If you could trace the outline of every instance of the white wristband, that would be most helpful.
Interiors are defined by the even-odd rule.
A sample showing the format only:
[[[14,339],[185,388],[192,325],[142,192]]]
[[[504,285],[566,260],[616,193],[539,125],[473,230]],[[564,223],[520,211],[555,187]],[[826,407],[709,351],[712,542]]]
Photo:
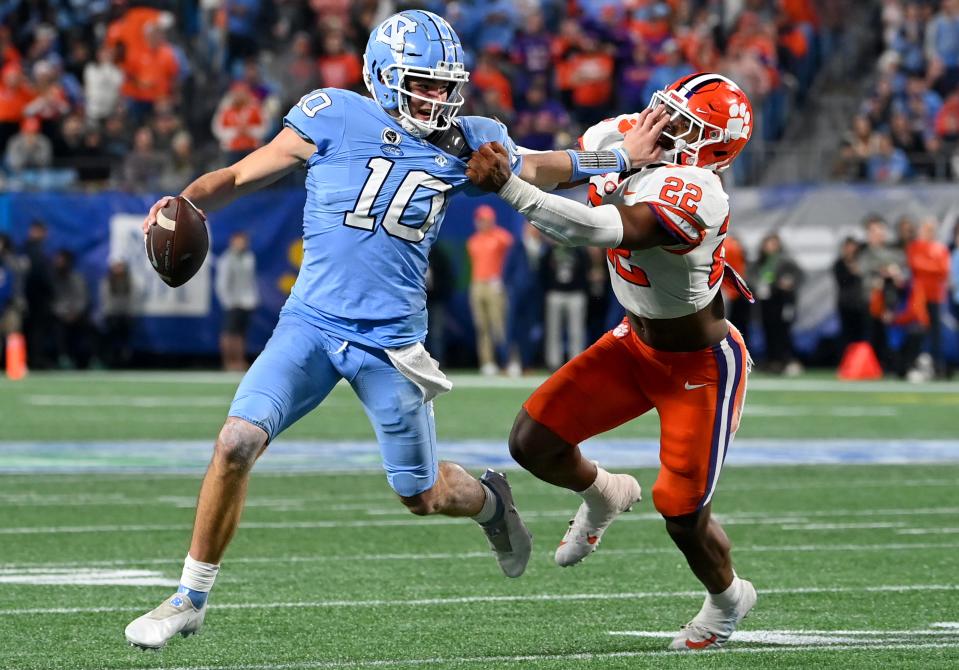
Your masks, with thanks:
[[[602,205],[598,207],[589,207],[581,203],[556,195],[546,193],[512,174],[498,193],[502,199],[528,218],[542,232],[559,243],[569,246],[594,246],[608,248],[616,248],[621,244],[623,236],[623,222],[618,209],[613,205]]]

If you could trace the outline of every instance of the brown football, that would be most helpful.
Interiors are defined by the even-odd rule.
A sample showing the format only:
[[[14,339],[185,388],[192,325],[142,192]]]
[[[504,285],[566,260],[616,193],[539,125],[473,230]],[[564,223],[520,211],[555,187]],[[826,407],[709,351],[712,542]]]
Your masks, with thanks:
[[[157,221],[148,230],[145,241],[147,255],[152,265],[165,283],[172,287],[179,287],[193,277],[202,265],[209,250],[210,240],[208,230],[202,215],[187,199],[178,196],[166,204],[157,214]]]

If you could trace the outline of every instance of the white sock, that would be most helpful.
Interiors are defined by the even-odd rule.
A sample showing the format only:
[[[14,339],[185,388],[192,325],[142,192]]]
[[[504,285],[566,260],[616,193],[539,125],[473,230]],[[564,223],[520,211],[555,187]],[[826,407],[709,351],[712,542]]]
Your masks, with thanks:
[[[734,608],[740,599],[742,581],[734,573],[734,578],[730,586],[724,591],[718,594],[708,593],[708,600],[716,607],[724,611],[728,611]]]
[[[185,560],[183,569],[180,580],[180,584],[185,587],[194,591],[203,592],[209,592],[212,588],[220,566],[217,564],[213,564],[197,561],[188,554]]]
[[[481,486],[485,494],[484,504],[479,513],[472,517],[476,521],[481,524],[488,523],[494,519],[498,510],[497,499],[491,488],[481,483]]]
[[[594,481],[587,489],[577,492],[587,503],[605,502],[605,493],[610,481],[610,474],[596,463],[597,473]]]

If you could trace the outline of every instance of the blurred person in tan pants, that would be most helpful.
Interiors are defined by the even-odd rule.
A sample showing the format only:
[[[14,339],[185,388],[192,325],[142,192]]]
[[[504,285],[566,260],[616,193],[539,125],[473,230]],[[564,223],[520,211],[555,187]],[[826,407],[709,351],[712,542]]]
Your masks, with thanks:
[[[513,236],[505,229],[497,225],[495,211],[488,205],[480,205],[473,214],[476,231],[467,241],[467,249],[471,262],[472,269],[470,291],[470,304],[476,332],[477,350],[481,373],[485,375],[495,375],[498,371],[494,349],[505,344],[505,329],[507,301],[502,275],[506,255],[513,243]]]
[[[223,320],[221,325],[220,346],[224,369],[228,371],[245,371],[249,366],[246,357],[246,335],[252,314],[259,303],[259,297],[255,256],[250,248],[250,240],[247,232],[239,231],[231,235],[228,248],[218,261],[215,288],[217,297],[223,311]]]

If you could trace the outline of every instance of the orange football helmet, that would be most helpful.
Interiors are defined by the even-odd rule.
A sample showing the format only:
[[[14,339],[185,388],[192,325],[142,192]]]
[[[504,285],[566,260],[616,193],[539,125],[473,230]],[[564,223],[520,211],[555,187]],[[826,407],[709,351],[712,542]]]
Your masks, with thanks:
[[[724,170],[744,148],[754,129],[752,107],[745,93],[730,79],[716,73],[699,73],[681,78],[665,89],[654,92],[649,107],[664,105],[671,116],[670,124],[663,133],[664,145],[671,145],[666,152],[667,162],[719,171]]]

